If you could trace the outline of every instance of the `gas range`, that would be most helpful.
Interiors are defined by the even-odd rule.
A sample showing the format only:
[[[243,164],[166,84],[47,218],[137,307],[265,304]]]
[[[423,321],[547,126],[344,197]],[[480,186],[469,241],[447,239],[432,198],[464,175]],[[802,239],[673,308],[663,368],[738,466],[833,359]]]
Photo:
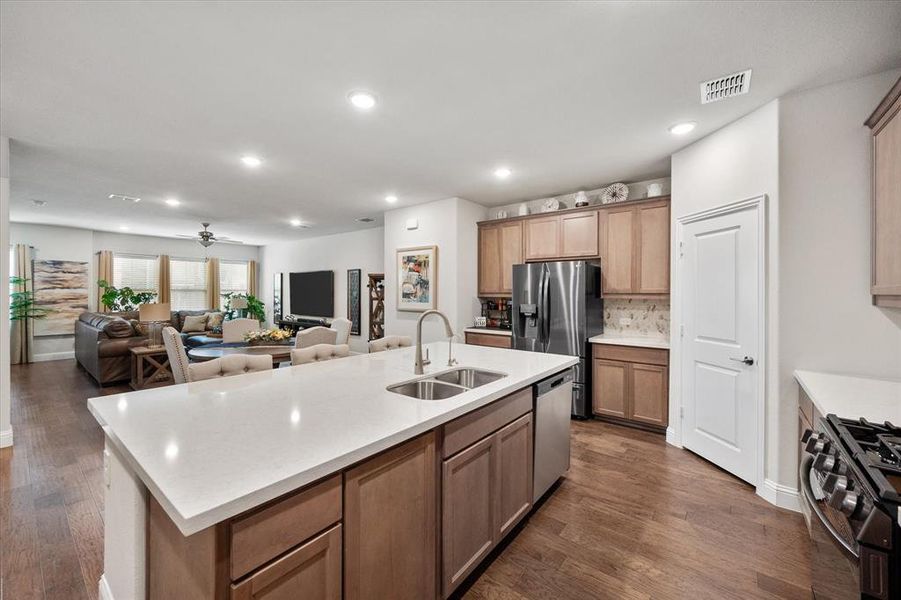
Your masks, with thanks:
[[[851,566],[852,581],[847,582],[861,598],[885,600],[901,599],[901,477],[901,429],[889,423],[876,424],[862,419],[846,419],[830,414],[802,436],[806,452],[800,471],[802,505],[815,540],[826,538],[831,540]],[[835,573],[834,560],[830,570]]]

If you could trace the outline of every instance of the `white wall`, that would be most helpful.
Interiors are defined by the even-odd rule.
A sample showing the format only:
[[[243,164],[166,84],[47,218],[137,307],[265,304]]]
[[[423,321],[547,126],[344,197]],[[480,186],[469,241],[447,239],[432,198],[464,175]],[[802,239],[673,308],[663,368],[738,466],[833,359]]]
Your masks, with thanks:
[[[0,447],[12,445],[13,435],[10,419],[10,337],[8,280],[10,267],[7,249],[10,243],[9,226],[10,179],[9,172],[9,138],[0,136],[0,247],[5,253],[0,259],[0,315]]]
[[[261,247],[261,269],[260,296],[266,304],[268,317],[271,321],[274,273],[284,273],[285,300],[289,299],[287,291],[288,286],[287,273],[322,270],[333,270],[335,283],[334,312],[335,317],[347,317],[347,270],[361,268],[361,336],[351,336],[351,350],[365,353],[368,348],[368,291],[366,287],[369,273],[384,273],[383,250],[384,231],[381,227],[359,231],[273,244]],[[283,309],[287,313],[290,307],[286,303]]]
[[[259,248],[255,246],[221,244],[205,249],[192,240],[185,240],[104,232],[75,228],[25,223],[11,223],[10,228],[10,241],[14,244],[20,243],[33,246],[33,257],[38,260],[66,260],[87,262],[89,275],[89,306],[93,311],[96,307],[97,295],[96,284],[96,253],[103,249],[117,252],[156,255],[164,253],[174,257],[199,258],[210,256],[228,259],[259,260]],[[36,337],[34,341],[34,356],[36,361],[72,358],[74,337],[70,335]]]
[[[462,329],[471,326],[480,309],[477,297],[477,222],[485,219],[487,211],[485,207],[460,198],[452,198],[424,204],[392,210],[385,213],[384,254],[386,293],[386,334],[414,336],[419,313],[397,311],[397,267],[396,250],[403,248],[431,245],[438,245],[438,277],[437,308],[447,315],[458,339],[462,341]],[[423,325],[423,341],[445,340],[444,327],[439,318],[432,317]],[[418,229],[406,230],[405,223],[410,218],[418,219]]]
[[[677,219],[687,214],[766,194],[768,207],[767,223],[768,229],[767,254],[768,283],[767,301],[768,319],[766,412],[766,432],[780,431],[777,388],[774,383],[778,362],[778,281],[779,255],[777,243],[779,226],[778,213],[779,202],[778,123],[779,101],[774,101],[672,155],[672,257],[671,304],[673,331],[677,332],[682,321],[681,282],[679,263]],[[671,335],[670,414],[679,415],[681,384],[680,370],[681,344],[678,335]],[[777,458],[783,442],[775,436],[767,436],[765,478],[771,478],[777,475]],[[681,443],[681,423],[676,419],[669,439]],[[793,442],[784,448],[795,453],[797,444]]]
[[[778,464],[778,482],[796,486],[797,464],[793,442],[796,435],[797,386],[791,375],[796,368],[901,380],[901,310],[873,307],[870,294],[871,196],[871,134],[863,122],[901,74],[901,69],[889,72],[797,93],[780,99],[780,243],[779,420],[778,439],[782,450]]]

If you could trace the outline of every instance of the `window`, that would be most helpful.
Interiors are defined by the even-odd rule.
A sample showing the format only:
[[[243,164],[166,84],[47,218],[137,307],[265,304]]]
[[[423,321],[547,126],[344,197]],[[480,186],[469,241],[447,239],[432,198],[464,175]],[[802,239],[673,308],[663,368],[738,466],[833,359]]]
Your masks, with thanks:
[[[172,310],[195,310],[208,308],[207,303],[207,278],[206,261],[202,259],[186,259],[170,258],[170,298]]]
[[[128,287],[137,292],[158,292],[158,258],[154,256],[125,254],[113,254],[113,278],[112,285],[117,288]]]
[[[248,263],[245,261],[230,261],[220,260],[220,308],[224,308],[226,301],[225,293],[230,293],[248,294]]]

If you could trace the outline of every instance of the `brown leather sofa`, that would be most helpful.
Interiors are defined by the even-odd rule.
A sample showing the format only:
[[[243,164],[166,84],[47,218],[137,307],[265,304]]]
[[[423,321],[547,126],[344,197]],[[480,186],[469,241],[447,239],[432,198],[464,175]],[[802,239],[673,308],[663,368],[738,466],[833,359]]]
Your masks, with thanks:
[[[129,380],[131,376],[131,347],[147,345],[148,337],[137,334],[129,320],[138,318],[138,311],[117,313],[98,313],[86,312],[81,314],[75,324],[75,357],[78,364],[83,368],[101,385]],[[180,331],[186,315],[199,315],[213,311],[207,310],[184,310],[171,312],[170,324]],[[204,335],[210,332],[192,332],[181,335],[187,337]]]

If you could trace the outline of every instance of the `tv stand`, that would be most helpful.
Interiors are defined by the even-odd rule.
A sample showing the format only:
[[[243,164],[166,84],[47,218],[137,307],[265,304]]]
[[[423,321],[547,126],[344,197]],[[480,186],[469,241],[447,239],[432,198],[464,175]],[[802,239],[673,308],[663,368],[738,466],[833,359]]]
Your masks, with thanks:
[[[326,318],[318,317],[296,316],[298,317],[287,318],[283,318],[277,321],[278,328],[287,329],[296,334],[297,331],[316,326],[323,326],[328,327],[330,324],[330,320]]]

